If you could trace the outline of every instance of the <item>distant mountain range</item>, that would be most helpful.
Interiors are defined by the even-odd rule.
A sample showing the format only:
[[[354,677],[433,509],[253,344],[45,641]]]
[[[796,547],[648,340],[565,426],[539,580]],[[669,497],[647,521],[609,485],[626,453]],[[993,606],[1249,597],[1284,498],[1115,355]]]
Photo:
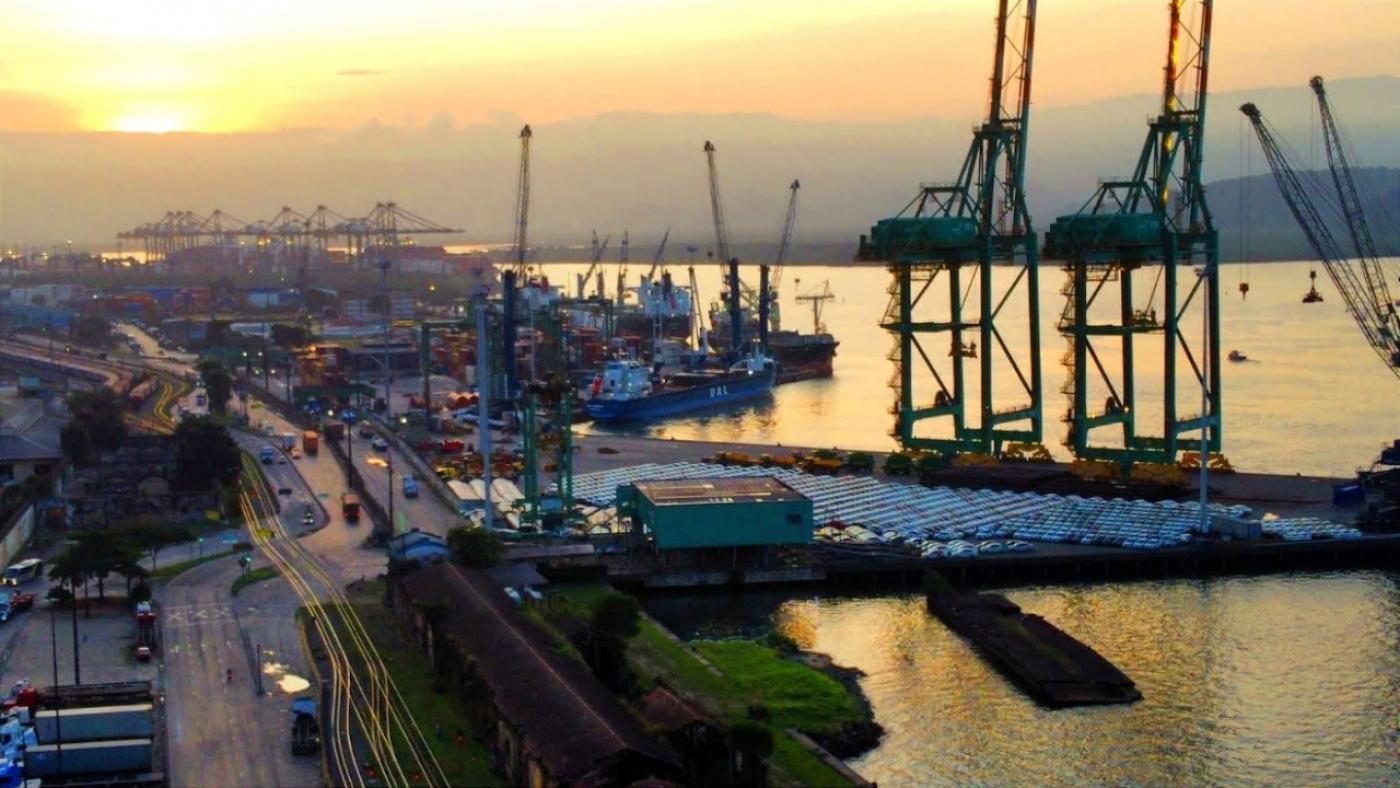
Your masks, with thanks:
[[[849,259],[856,238],[878,219],[898,213],[922,183],[953,179],[983,107],[937,105],[931,98],[929,108],[940,115],[897,122],[820,122],[755,115],[673,115],[622,113],[534,126],[531,237],[537,245],[584,247],[593,227],[616,238],[630,228],[634,259],[645,259],[666,228],[672,228],[669,261],[684,261],[691,244],[700,260],[713,245],[702,144],[715,141],[731,235],[747,259],[763,259],[777,240],[790,180],[803,181],[793,259],[828,262]],[[438,223],[467,229],[460,237],[423,236],[417,241],[492,244],[511,238],[519,122],[459,127],[441,118],[413,127],[370,125],[354,130],[292,130],[266,133],[149,135],[106,133],[0,135],[0,242],[100,244],[111,249],[118,232],[184,208],[204,215],[217,208],[248,221],[269,218],[286,204],[308,214],[322,203],[346,215],[363,215],[378,201],[391,200]],[[1228,248],[1240,234],[1239,183],[1250,200],[1251,257],[1303,253],[1280,205],[1256,143],[1236,108],[1245,101],[1256,101],[1282,137],[1303,150],[1316,138],[1313,97],[1305,85],[1213,94],[1207,118],[1206,170],[1212,203]],[[1031,128],[1027,187],[1036,226],[1043,231],[1055,216],[1076,211],[1101,177],[1131,172],[1159,98],[1145,94],[1074,106],[1037,106]],[[1331,101],[1361,162],[1379,168],[1400,167],[1400,77],[1382,76],[1329,81]],[[1376,169],[1382,204],[1394,216],[1396,170]],[[1325,158],[1310,152],[1303,159],[1325,167]]]

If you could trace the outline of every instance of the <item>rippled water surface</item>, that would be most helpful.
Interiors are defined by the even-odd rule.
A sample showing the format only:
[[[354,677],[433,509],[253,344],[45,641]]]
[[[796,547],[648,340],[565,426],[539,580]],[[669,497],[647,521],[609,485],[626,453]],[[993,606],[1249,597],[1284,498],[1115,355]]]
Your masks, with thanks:
[[[966,785],[1400,785],[1400,574],[1351,572],[1203,581],[1190,580],[1010,589],[1008,597],[1094,647],[1136,680],[1146,699],[1132,706],[1050,711],[1035,705],[929,613],[917,595],[794,598],[791,594],[668,596],[647,601],[648,610],[686,637],[718,637],[773,628],[868,675],[861,682],[887,735],[879,747],[851,764],[883,786]]]

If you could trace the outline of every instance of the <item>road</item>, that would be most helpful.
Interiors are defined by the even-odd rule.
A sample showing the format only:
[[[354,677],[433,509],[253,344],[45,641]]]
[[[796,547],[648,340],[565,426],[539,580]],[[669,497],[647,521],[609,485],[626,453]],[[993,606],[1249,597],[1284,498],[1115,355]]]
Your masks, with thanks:
[[[323,784],[319,758],[291,756],[289,707],[294,694],[316,695],[294,617],[299,601],[282,578],[246,587],[237,597],[230,597],[230,585],[241,570],[234,556],[192,568],[158,590],[161,606],[170,784],[184,786],[310,786]],[[234,680],[225,678],[231,668]]]

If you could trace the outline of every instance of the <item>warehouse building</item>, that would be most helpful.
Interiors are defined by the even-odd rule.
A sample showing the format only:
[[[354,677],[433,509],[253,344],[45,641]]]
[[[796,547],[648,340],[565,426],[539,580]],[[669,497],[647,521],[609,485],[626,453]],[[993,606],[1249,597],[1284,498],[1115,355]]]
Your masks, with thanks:
[[[773,565],[781,547],[808,545],[814,540],[813,502],[779,479],[769,476],[639,481],[618,488],[619,516],[631,525],[635,545],[653,548],[666,568],[730,569],[761,568]]]

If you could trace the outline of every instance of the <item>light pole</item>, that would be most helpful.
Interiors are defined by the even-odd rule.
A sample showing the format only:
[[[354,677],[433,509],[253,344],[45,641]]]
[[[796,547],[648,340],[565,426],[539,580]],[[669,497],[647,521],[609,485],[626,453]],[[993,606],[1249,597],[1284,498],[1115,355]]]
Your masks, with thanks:
[[[387,285],[387,276],[391,263],[389,259],[385,258],[381,262],[381,285],[384,308],[384,330],[383,343],[384,373],[385,377],[384,386],[384,400],[385,404],[384,415],[385,423],[388,424],[391,416],[391,386],[392,376],[390,364],[390,350],[389,346],[391,331],[392,308]]]

